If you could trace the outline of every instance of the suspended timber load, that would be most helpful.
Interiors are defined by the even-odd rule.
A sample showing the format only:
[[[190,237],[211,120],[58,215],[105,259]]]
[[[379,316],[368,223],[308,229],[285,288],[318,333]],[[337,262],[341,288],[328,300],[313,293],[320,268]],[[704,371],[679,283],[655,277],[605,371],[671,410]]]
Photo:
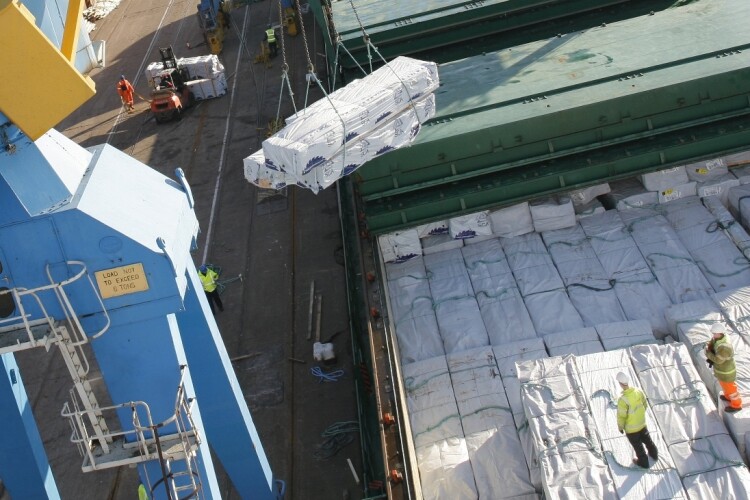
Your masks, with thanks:
[[[263,142],[263,149],[244,159],[244,170],[246,179],[259,187],[280,189],[290,184],[307,188],[316,193],[354,171],[370,159],[410,144],[415,139],[424,121],[435,115],[435,99],[432,93],[439,85],[437,64],[404,57],[399,57],[374,72],[341,88],[288,118],[284,128]]]

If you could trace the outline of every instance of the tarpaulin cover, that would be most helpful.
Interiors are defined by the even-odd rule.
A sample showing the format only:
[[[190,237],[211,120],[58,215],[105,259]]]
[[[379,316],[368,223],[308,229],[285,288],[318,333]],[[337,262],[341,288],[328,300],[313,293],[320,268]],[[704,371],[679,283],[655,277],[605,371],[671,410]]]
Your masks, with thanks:
[[[458,352],[476,347],[489,345],[489,340],[463,259],[460,249],[455,249],[440,253],[424,256],[425,267],[428,272],[428,280],[440,333],[447,353]]]
[[[491,239],[474,245],[466,246],[461,250],[485,327],[492,345],[500,345],[512,341],[535,337],[536,333],[525,305],[516,286],[516,283],[498,239]]]

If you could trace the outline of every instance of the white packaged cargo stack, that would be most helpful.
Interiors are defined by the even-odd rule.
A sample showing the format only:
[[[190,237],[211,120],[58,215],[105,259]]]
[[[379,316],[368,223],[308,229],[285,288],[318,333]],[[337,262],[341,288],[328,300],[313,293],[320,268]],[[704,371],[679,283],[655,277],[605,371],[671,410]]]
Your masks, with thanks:
[[[521,386],[522,399],[533,440],[541,465],[545,498],[552,499],[568,499],[571,491],[582,491],[594,498],[615,498],[614,486],[610,478],[592,418],[588,411],[572,356],[567,356],[520,362],[516,365]]]
[[[745,285],[750,284],[750,266],[738,248],[724,232],[718,230],[719,226],[716,218],[703,204],[698,197],[690,197],[678,201],[664,207],[664,215],[673,227],[680,240],[698,266],[709,283],[716,292],[734,289]]]
[[[460,248],[464,246],[464,240],[456,239],[447,234],[439,234],[437,235],[420,238],[423,254],[428,255],[448,250]]]
[[[471,246],[465,247],[461,250],[485,327],[492,345],[503,345],[507,342],[529,338],[534,338],[536,334],[527,310],[519,292],[499,241],[492,239]]]
[[[581,328],[585,326],[582,319],[568,297],[561,279],[546,249],[539,233],[530,233],[512,238],[501,238],[500,240],[519,289],[538,335],[542,335]]]
[[[417,226],[417,231],[420,238],[425,238],[431,236],[441,235],[445,235],[449,233],[448,223],[447,219],[442,221],[433,222]]]
[[[263,142],[263,150],[268,162],[275,168],[295,177],[299,186],[305,187],[316,193],[334,183],[340,178],[353,172],[368,160],[411,143],[421,127],[421,123],[434,115],[434,95],[430,94],[402,111],[379,123],[377,127],[361,128],[359,136],[348,128],[344,129],[338,113],[329,107],[316,113],[307,113],[304,120],[298,119],[277,134]],[[360,120],[362,113],[367,114],[366,108],[353,103],[343,103],[340,108],[355,122],[370,123],[369,119]],[[297,127],[295,134],[284,132],[291,127]],[[297,138],[296,134],[308,131],[307,135]]]
[[[614,283],[610,281],[582,228],[577,224],[571,227],[542,233],[544,242],[564,283],[571,301],[587,327],[601,323],[627,320],[614,290]]]
[[[598,337],[596,330],[592,327],[588,327],[581,329],[550,334],[543,337],[549,356],[582,355],[603,352],[604,348]]]
[[[148,65],[144,71],[145,76],[148,84],[151,89],[155,89],[156,84],[158,80],[157,78],[163,70],[163,64],[160,62],[153,62],[148,64]]]
[[[621,217],[653,273],[669,296],[673,303],[686,302],[710,297],[713,290],[665,217],[657,211],[650,208],[635,208],[619,212]]]
[[[447,354],[458,352],[477,347],[489,346],[489,340],[460,250],[456,249],[425,256],[424,261],[440,333]]]
[[[630,350],[630,355],[641,382],[651,402],[651,407],[661,430],[689,498],[699,500],[708,499],[743,498],[750,489],[750,475],[735,444],[730,437],[705,387],[698,379],[685,346],[680,344],[659,346],[639,346]]]
[[[740,181],[731,174],[724,174],[726,175],[704,182],[697,183],[697,195],[701,198],[712,196],[718,197],[720,199],[724,206],[728,206],[728,193],[730,188],[740,185]]]
[[[535,451],[521,398],[521,390],[515,363],[527,360],[546,358],[547,354],[542,340],[538,338],[508,343],[502,346],[497,346],[493,348],[498,368],[505,390],[519,436],[530,473],[532,483],[537,491],[541,491],[542,485],[540,465]]]
[[[449,219],[449,232],[452,238],[457,239],[468,239],[480,236],[492,236],[492,228],[489,217],[488,211],[479,212],[460,216]]]
[[[479,497],[497,499],[538,498],[533,487],[513,418],[498,369],[492,348],[486,347],[447,356],[447,360],[462,426],[465,436],[472,469]]]
[[[386,264],[386,276],[390,307],[389,309],[391,324],[395,330],[401,364],[406,364],[428,359],[445,354],[438,328],[423,260],[419,257],[399,264]]]
[[[685,165],[685,170],[690,181],[703,182],[714,180],[728,174],[728,169],[722,157],[698,162]]]
[[[530,202],[529,206],[535,231],[540,232],[564,228],[574,226],[576,222],[575,213],[571,199],[568,197],[563,196],[561,197],[552,197],[541,200],[537,200]]]
[[[528,202],[523,202],[512,206],[496,210],[490,211],[490,216],[493,234],[501,237],[510,238],[532,232],[534,231],[533,223]]]
[[[477,493],[467,447],[458,412],[445,357],[441,356],[420,362],[408,364],[403,367],[404,380],[408,381],[405,387],[414,442],[424,498],[429,499],[452,498],[477,499]]]
[[[197,80],[193,80],[187,83],[194,95],[195,99],[199,101],[202,100],[215,98],[226,94],[226,87],[219,86],[216,81],[209,79],[199,79]]]
[[[583,219],[580,223],[609,279],[615,279],[615,292],[626,316],[629,320],[647,319],[658,338],[662,338],[669,333],[662,311],[671,304],[667,294],[656,280],[624,223],[619,212],[610,210],[602,214]]]
[[[746,184],[740,184],[742,185],[730,188],[728,194],[728,208],[730,212],[734,217],[746,230],[750,231],[750,221],[747,219],[750,218],[750,185]]]
[[[263,142],[263,149],[266,156],[277,168],[295,176],[306,186],[316,192],[355,170],[364,162],[388,151],[408,144],[416,137],[422,122],[435,115],[433,92],[439,84],[436,64],[403,57],[398,57],[373,73],[338,90],[293,117],[285,128]],[[314,179],[302,178],[314,170],[325,170],[324,174],[315,176]]]
[[[602,200],[607,200],[607,206],[613,206],[618,210],[654,205],[658,203],[658,196],[656,191],[650,191],[645,188],[642,183],[635,179],[632,178],[610,183],[611,188],[611,192],[602,196]]]
[[[246,180],[263,189],[273,189],[278,190],[282,189],[288,185],[294,185],[295,179],[280,171],[268,168],[266,165],[264,156],[261,149],[243,160],[244,174]]]
[[[595,200],[597,196],[609,193],[611,189],[608,183],[604,183],[577,190],[570,191],[567,195],[576,207],[586,205]]]
[[[658,201],[660,204],[664,204],[688,197],[697,195],[697,186],[696,182],[689,182],[687,183],[668,188],[658,192]]]
[[[379,236],[378,241],[381,254],[384,262],[402,262],[418,256],[422,255],[422,249],[416,229],[407,229]]]
[[[640,177],[641,182],[647,191],[663,191],[681,185],[688,183],[689,179],[684,166],[679,166],[642,175]]]
[[[605,353],[576,357],[575,364],[580,375],[582,390],[591,409],[595,424],[592,434],[600,437],[604,456],[617,493],[616,498],[632,500],[649,499],[685,498],[681,483],[650,407],[646,409],[646,424],[652,439],[658,450],[658,461],[650,460],[650,467],[647,473],[641,468],[632,463],[633,449],[626,436],[619,433],[617,421],[617,402],[622,391],[616,379],[617,372],[624,372],[629,376],[631,386],[639,388],[641,385],[631,366],[628,353],[624,350],[616,350]],[[645,390],[647,396],[651,395]]]
[[[653,334],[649,322],[644,320],[629,321],[612,323],[598,324],[595,327],[600,340],[605,350],[609,351],[619,349],[625,348],[641,344],[651,344],[660,343]]]
[[[717,228],[721,228],[724,233],[733,241],[744,257],[750,259],[750,237],[744,227],[736,223],[734,218],[724,204],[716,197],[710,196],[702,199],[705,207],[712,213],[717,220]]]

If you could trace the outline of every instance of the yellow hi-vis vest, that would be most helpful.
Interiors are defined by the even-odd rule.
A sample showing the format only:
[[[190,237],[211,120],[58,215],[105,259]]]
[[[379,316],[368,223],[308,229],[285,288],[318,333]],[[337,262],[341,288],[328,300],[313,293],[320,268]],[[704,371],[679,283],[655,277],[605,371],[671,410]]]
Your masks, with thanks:
[[[706,352],[706,357],[714,363],[713,367],[714,373],[717,379],[724,382],[734,382],[736,379],[736,367],[733,355],[734,355],[733,348],[726,335],[718,339],[710,341],[709,348]]]
[[[275,30],[273,29],[269,29],[265,32],[266,34],[268,43],[271,44],[276,42],[275,37]]]
[[[646,398],[644,393],[639,389],[632,387],[627,387],[619,399],[617,406],[617,421],[619,430],[623,430],[627,434],[638,432],[646,427],[645,413],[646,407]]]
[[[138,496],[139,500],[150,500],[146,487],[142,484],[140,484],[138,488]]]
[[[205,275],[199,271],[199,277],[201,281],[203,288],[206,292],[213,292],[217,288],[216,279],[218,279],[218,275],[216,272],[209,268]]]

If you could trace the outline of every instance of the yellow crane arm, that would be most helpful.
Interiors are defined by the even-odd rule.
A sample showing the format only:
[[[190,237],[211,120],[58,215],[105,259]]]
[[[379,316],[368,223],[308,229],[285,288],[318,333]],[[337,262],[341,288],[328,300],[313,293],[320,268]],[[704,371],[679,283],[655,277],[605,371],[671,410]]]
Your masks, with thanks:
[[[0,0],[0,45],[2,49],[4,67],[13,69],[0,78],[0,111],[34,141],[66,117],[96,93],[93,80],[78,72],[73,63],[81,18],[82,0],[70,0],[61,50],[54,45],[35,24],[33,15],[17,0]]]

